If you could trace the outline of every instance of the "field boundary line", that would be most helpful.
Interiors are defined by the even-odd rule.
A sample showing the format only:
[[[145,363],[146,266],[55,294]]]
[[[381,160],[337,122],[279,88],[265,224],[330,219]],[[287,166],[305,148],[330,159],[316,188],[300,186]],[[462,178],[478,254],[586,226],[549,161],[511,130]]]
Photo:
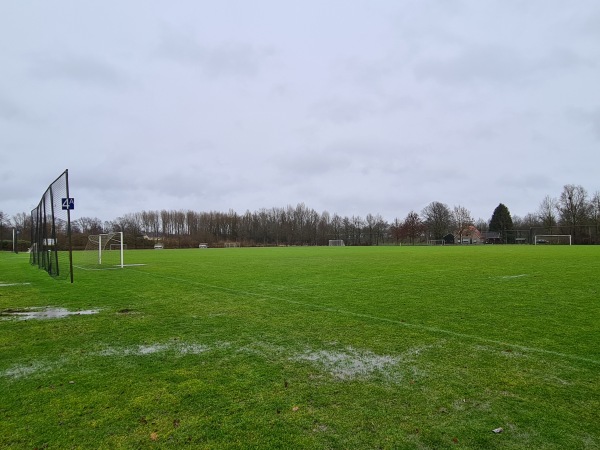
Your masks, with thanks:
[[[276,300],[329,312],[368,319],[376,321],[385,322],[409,328],[419,329],[440,334],[483,342],[499,346],[509,346],[527,352],[554,356],[577,361],[589,363],[600,366],[600,360],[544,349],[506,342],[480,336],[468,334],[425,325],[415,324],[399,320],[376,316],[344,310],[288,299],[282,297],[259,293],[240,290],[198,282],[191,280],[169,276],[159,275],[147,272],[136,270],[137,272],[152,276],[205,287],[228,292],[239,295],[244,295],[269,299]]]

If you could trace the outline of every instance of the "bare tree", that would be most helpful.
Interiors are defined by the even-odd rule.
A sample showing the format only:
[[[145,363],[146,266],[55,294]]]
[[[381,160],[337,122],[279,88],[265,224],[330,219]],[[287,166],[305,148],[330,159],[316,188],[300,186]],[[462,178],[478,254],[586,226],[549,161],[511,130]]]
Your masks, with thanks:
[[[397,245],[399,244],[402,239],[402,222],[397,218],[396,217],[390,227],[390,233],[396,244]]]
[[[469,231],[469,227],[472,226],[474,221],[469,210],[465,207],[459,205],[454,207],[452,212],[455,231],[456,229],[455,233],[459,235],[459,242],[462,243],[463,235]]]
[[[590,202],[590,217],[593,223],[595,230],[595,236],[596,244],[600,234],[600,191],[596,191],[593,196]]]
[[[514,216],[513,221],[514,228],[517,230],[526,230],[535,227],[541,226],[539,216],[538,214],[528,213],[524,217]]]
[[[485,219],[479,218],[475,221],[475,227],[481,232],[483,232],[488,231],[489,227],[489,223]]]
[[[158,211],[142,211],[141,216],[143,229],[147,234],[153,238],[157,238],[159,236],[160,228],[160,216]]]
[[[538,214],[539,220],[543,226],[551,232],[552,231],[552,227],[556,226],[557,221],[556,212],[558,208],[558,204],[556,199],[547,195],[542,201],[539,206],[538,210]]]
[[[411,210],[403,222],[401,227],[402,231],[402,236],[408,239],[410,243],[414,245],[417,239],[422,237],[426,227],[417,213]]]
[[[451,226],[452,220],[452,214],[448,206],[440,202],[433,201],[422,210],[421,214],[428,229],[433,239],[442,239],[448,232]]]
[[[10,227],[11,223],[10,220],[6,214],[2,211],[0,211],[0,250],[3,250],[4,229]]]
[[[585,224],[589,216],[590,209],[590,205],[587,200],[587,192],[581,185],[564,185],[563,191],[560,196],[557,207],[559,214],[561,223],[569,228],[570,233],[576,242],[579,233],[577,227]]]
[[[73,225],[77,228],[80,233],[88,235],[91,234],[101,234],[103,231],[102,222],[99,218],[95,217],[94,218],[88,217],[82,217],[74,221]]]
[[[389,227],[388,223],[384,219],[380,214],[375,214],[375,225],[374,229],[375,233],[375,245],[379,245],[380,242],[384,242],[387,231]]]
[[[331,219],[330,223],[332,234],[332,239],[341,239],[340,235],[342,231],[342,217],[335,213]]]

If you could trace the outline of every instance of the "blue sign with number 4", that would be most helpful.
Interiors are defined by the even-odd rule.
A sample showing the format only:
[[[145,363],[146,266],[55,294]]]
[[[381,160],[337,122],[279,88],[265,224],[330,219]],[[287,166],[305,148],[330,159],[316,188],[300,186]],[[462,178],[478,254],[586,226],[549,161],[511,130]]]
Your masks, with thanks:
[[[74,198],[62,198],[62,210],[74,210]]]

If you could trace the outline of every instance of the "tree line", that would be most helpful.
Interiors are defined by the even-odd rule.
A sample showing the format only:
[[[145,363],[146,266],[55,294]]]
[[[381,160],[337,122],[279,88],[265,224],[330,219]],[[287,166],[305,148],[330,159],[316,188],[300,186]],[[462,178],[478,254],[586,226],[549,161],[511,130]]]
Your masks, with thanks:
[[[511,216],[508,207],[500,203],[489,220],[474,219],[469,209],[461,205],[450,206],[434,200],[419,212],[412,210],[403,218],[395,218],[390,224],[379,214],[343,216],[325,211],[320,213],[302,203],[293,206],[265,208],[240,214],[232,210],[225,212],[199,212],[191,210],[153,210],[128,213],[111,221],[104,221],[95,217],[82,217],[71,222],[74,248],[85,248],[87,235],[123,231],[128,248],[147,248],[159,241],[167,247],[182,248],[197,247],[201,242],[213,246],[220,246],[227,242],[235,242],[245,246],[327,245],[330,239],[343,239],[346,245],[417,244],[440,240],[449,235],[455,236],[460,243],[475,230],[479,232],[496,232],[502,243],[515,242],[515,236],[527,236],[530,243],[532,234],[571,234],[575,243],[600,244],[600,191],[591,195],[580,185],[565,185],[558,197],[546,196],[540,203],[537,210],[522,217]],[[0,236],[12,227],[19,229],[21,238],[26,241],[30,233],[30,216],[26,213],[17,214],[10,219],[0,211]]]

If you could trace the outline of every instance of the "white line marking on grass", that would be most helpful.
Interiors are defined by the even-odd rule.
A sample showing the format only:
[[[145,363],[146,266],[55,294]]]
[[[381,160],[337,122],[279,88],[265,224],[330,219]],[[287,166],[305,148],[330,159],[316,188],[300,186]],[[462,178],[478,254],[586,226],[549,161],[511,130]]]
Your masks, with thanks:
[[[425,325],[414,324],[399,320],[381,317],[318,305],[264,294],[240,290],[197,282],[190,280],[141,271],[136,271],[139,273],[185,283],[237,294],[276,300],[333,313],[368,319],[392,324],[404,327],[424,330],[432,333],[443,334],[455,337],[494,344],[500,346],[509,346],[524,351],[546,355],[550,355],[572,360],[600,365],[600,360],[593,359],[565,353],[501,341],[480,336],[467,334]]]
[[[99,268],[93,268],[76,265],[72,266],[74,267],[82,270],[89,271],[95,271],[114,270],[118,270],[127,267],[131,267],[144,266],[147,264],[124,264],[122,268],[120,265],[119,265],[103,267]]]
[[[444,334],[455,337],[490,343],[499,346],[506,346],[516,348],[520,350],[529,352],[555,356],[568,359],[591,363],[596,365],[600,365],[600,361],[589,358],[564,353],[560,352],[521,345],[492,339],[480,336],[457,332],[430,326],[414,324],[393,319],[374,316],[366,314],[318,306],[284,299],[284,301],[301,305],[314,307],[325,311],[358,317],[395,324],[409,328],[419,329],[435,333]]]
[[[29,285],[32,283],[26,282],[24,283],[1,283],[0,286],[1,287],[18,286]]]
[[[520,274],[518,275],[511,275],[505,276],[489,277],[492,279],[501,279],[505,280],[512,279],[520,278],[528,276],[528,274]]]

